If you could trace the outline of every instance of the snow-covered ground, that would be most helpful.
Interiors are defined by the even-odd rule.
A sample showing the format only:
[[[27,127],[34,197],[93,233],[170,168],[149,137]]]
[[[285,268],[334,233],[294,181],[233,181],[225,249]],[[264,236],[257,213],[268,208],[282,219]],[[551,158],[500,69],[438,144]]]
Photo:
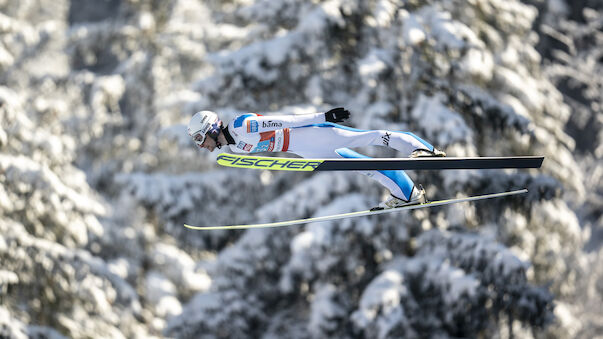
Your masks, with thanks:
[[[354,0],[307,1],[303,0],[162,1],[140,0],[0,0],[0,338],[39,338],[262,337],[267,338],[520,337],[593,338],[603,329],[603,137],[602,4],[586,0],[581,7],[568,0],[444,0],[440,1]],[[199,232],[185,229],[182,224],[234,224],[282,220],[358,210],[376,205],[387,194],[376,182],[355,173],[283,173],[217,168],[214,154],[195,149],[184,126],[195,111],[209,108],[228,121],[239,113],[298,114],[324,111],[340,105],[352,111],[349,127],[411,131],[454,156],[545,155],[541,170],[432,171],[408,173],[434,199],[529,188],[527,196],[277,229]],[[382,147],[359,150],[371,156],[402,156]]]

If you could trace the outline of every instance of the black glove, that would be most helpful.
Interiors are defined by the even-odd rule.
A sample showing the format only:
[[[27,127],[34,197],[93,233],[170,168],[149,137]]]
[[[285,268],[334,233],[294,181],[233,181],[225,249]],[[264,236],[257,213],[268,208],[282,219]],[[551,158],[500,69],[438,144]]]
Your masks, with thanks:
[[[340,107],[332,109],[325,113],[325,119],[327,122],[331,122],[335,123],[344,121],[350,117],[350,112],[342,107]]]

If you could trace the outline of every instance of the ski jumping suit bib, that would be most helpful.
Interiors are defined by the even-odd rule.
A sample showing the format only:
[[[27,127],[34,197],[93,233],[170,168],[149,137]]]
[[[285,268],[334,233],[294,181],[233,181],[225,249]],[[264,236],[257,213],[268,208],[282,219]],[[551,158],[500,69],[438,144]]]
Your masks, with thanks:
[[[403,155],[408,156],[416,149],[426,149],[433,152],[433,146],[410,132],[397,132],[382,130],[359,130],[332,123],[326,122],[324,113],[296,115],[266,116],[251,113],[237,116],[228,125],[228,132],[235,142],[228,145],[234,153],[277,152],[290,152],[305,158],[369,158],[350,149],[355,147],[374,146],[386,146],[400,151]],[[376,180],[390,190],[391,194],[408,201],[415,184],[403,170],[371,170],[359,172]]]

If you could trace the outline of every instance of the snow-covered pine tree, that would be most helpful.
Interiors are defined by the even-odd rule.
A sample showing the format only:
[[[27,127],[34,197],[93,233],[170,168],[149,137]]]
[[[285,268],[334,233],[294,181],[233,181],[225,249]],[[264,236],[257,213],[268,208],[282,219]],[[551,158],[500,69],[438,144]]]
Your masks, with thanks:
[[[0,279],[0,336],[59,337],[107,336],[148,337],[165,334],[177,337],[282,336],[292,337],[412,336],[513,336],[592,337],[601,323],[600,268],[601,135],[600,128],[600,4],[593,2],[475,0],[471,1],[329,0],[198,1],[194,0],[30,1],[7,0],[0,3]],[[466,171],[410,173],[432,199],[529,187],[526,197],[278,230],[201,233],[181,229],[182,222],[233,223],[302,217],[367,208],[382,199],[381,189],[368,179],[352,173],[315,175],[216,169],[213,155],[198,151],[187,137],[184,125],[195,110],[217,110],[226,121],[238,113],[289,114],[311,113],[342,105],[353,111],[350,123],[356,128],[409,130],[433,142],[452,156],[542,154],[547,157],[541,171]],[[377,148],[360,150],[370,156],[400,156]],[[548,291],[556,297],[554,312]]]

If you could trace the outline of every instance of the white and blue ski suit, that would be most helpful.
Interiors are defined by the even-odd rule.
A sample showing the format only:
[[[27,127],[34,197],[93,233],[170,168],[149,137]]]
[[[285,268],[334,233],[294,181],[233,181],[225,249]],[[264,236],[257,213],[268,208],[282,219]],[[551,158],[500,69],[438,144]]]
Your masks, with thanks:
[[[250,113],[237,116],[231,121],[224,130],[230,149],[236,153],[275,152],[290,152],[305,158],[369,158],[350,149],[351,148],[369,146],[386,146],[400,151],[403,155],[408,156],[415,150],[422,149],[433,151],[434,147],[414,134],[407,132],[398,132],[383,130],[363,130],[351,128],[333,123],[326,122],[324,113],[296,115],[263,116],[255,113]],[[371,170],[359,172],[376,180],[390,190],[391,195],[408,201],[415,184],[403,170]]]

